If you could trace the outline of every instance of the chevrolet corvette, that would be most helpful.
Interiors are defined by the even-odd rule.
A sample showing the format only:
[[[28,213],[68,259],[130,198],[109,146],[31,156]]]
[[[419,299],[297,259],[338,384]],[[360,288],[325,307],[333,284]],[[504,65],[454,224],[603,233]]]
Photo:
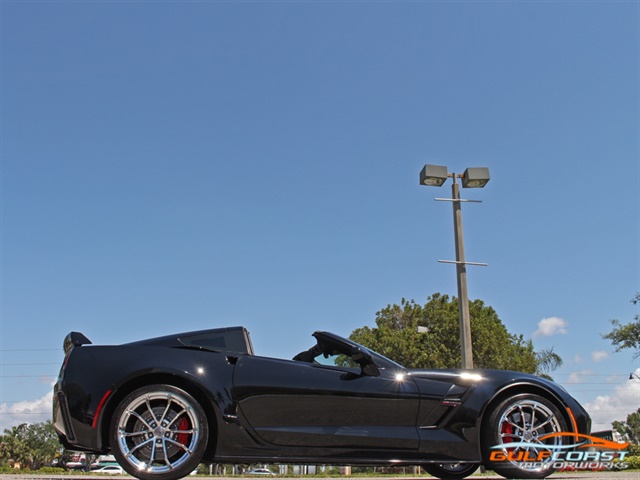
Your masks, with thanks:
[[[568,445],[573,438],[565,433],[590,434],[590,419],[586,411],[560,385],[539,377],[512,371],[408,369],[356,343],[329,332],[315,331],[313,345],[290,360],[255,355],[248,330],[240,326],[183,333],[117,345],[94,345],[80,332],[71,332],[64,340],[65,357],[53,393],[53,422],[62,444],[68,449],[100,454],[112,453],[126,472],[142,480],[174,480],[187,476],[200,462],[236,464],[395,465],[420,465],[430,474],[443,479],[463,479],[482,465],[508,478],[543,478],[554,472],[552,460],[538,452]],[[532,456],[540,462],[522,462]]]

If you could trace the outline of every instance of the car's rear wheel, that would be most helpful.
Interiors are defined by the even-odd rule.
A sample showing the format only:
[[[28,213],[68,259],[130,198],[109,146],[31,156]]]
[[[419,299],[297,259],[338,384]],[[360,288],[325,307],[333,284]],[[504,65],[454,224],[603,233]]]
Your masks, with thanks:
[[[554,436],[553,434],[567,431],[566,423],[558,408],[550,401],[543,397],[533,394],[522,394],[502,400],[483,424],[483,451],[487,466],[499,474],[507,478],[530,479],[545,478],[554,472],[553,448],[563,444],[562,436]],[[490,460],[494,451],[494,461]]]
[[[452,463],[450,464],[427,464],[422,466],[426,472],[435,477],[444,480],[461,480],[471,475],[478,469],[479,465],[476,464]]]
[[[122,400],[116,409],[111,423],[110,438],[112,452],[120,465],[131,475],[144,480],[175,480],[186,476],[194,470],[200,462],[206,449],[208,437],[208,426],[205,412],[199,403],[188,393],[178,388],[168,385],[153,385],[137,389]]]

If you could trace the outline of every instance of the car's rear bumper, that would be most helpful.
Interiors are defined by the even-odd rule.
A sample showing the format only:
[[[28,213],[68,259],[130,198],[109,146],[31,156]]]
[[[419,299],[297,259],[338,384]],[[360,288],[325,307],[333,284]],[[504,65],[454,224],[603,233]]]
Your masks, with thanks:
[[[86,431],[92,427],[80,423],[71,417],[66,397],[63,392],[58,391],[54,393],[53,402],[53,424],[58,436],[60,443],[68,450],[89,452],[102,453],[103,449],[97,444],[97,437],[94,431]]]

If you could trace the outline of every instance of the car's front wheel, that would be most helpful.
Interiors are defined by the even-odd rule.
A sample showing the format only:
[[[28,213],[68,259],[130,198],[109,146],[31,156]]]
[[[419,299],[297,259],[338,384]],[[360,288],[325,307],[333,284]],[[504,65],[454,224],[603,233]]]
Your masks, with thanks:
[[[110,438],[112,452],[120,465],[130,474],[143,480],[175,480],[189,475],[199,464],[206,449],[208,437],[208,426],[205,413],[201,405],[188,393],[171,385],[153,385],[137,389],[124,398],[117,407],[112,420]]]
[[[471,475],[478,469],[479,465],[477,464],[452,463],[450,464],[429,464],[423,465],[423,468],[426,472],[435,477],[444,480],[461,480]]]
[[[557,407],[550,401],[543,397],[533,394],[521,394],[503,400],[488,417],[483,425],[483,448],[486,465],[497,473],[507,478],[528,479],[544,478],[553,473],[553,454],[563,443],[562,436],[555,434],[567,431],[565,419]]]

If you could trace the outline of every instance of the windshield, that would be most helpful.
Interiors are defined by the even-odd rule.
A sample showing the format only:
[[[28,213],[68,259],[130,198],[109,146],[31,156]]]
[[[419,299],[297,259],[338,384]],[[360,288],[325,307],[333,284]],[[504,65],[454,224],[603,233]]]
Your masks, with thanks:
[[[300,353],[294,357],[294,360],[331,366],[335,366],[353,368],[359,368],[361,361],[358,360],[364,355],[370,356],[372,361],[381,369],[404,370],[402,366],[391,360],[357,343],[329,332],[316,331],[313,335],[317,339],[317,344],[307,350]]]

